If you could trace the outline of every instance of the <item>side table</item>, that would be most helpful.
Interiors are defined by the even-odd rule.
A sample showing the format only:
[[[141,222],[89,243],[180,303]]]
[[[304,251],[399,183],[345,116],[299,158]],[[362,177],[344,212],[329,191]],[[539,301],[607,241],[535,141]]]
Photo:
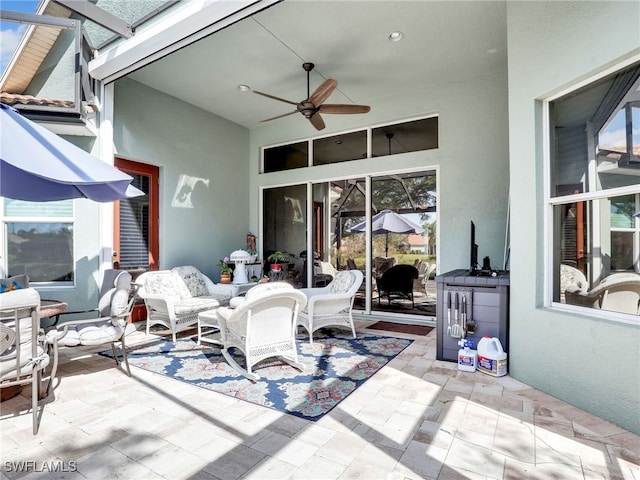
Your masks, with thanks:
[[[284,281],[286,278],[286,272],[283,270],[277,271],[271,270],[269,273],[269,277],[270,281],[274,282],[277,281]]]
[[[59,319],[59,315],[67,309],[68,303],[57,300],[47,299],[41,299],[40,304],[40,318],[47,318],[51,317],[56,316],[56,320],[53,325],[57,323]]]

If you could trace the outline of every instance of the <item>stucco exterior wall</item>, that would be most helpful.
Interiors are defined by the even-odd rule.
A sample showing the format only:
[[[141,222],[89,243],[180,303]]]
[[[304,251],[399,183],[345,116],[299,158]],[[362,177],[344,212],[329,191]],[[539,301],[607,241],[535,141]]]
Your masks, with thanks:
[[[160,252],[159,264],[162,269],[191,263],[216,281],[219,277],[218,261],[236,249],[245,247],[249,213],[248,164],[249,131],[236,124],[129,79],[116,81],[114,113],[114,142],[117,155],[130,160],[160,166]],[[208,180],[208,188],[203,189],[202,199],[192,208],[182,208],[171,205],[181,174]]]
[[[508,6],[510,183],[512,193],[511,228],[512,261],[511,266],[511,311],[509,366],[511,376],[640,435],[640,323],[632,326],[601,320],[596,315],[576,315],[554,311],[544,306],[544,251],[545,241],[543,175],[542,112],[539,101],[640,52],[640,4],[636,2],[510,2]]]

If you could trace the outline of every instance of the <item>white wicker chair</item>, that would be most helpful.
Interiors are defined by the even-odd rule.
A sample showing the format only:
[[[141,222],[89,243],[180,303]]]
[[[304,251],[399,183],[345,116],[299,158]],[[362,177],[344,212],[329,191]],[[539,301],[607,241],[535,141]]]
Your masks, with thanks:
[[[33,427],[33,435],[37,434],[39,425],[38,403],[41,391],[43,371],[49,363],[50,358],[46,351],[39,335],[40,327],[40,296],[34,288],[25,288],[0,294],[0,388],[31,384]],[[52,375],[49,383],[50,385],[56,372],[52,370]]]
[[[591,289],[587,289],[580,286],[573,288],[568,288],[565,292],[566,303],[633,315],[640,315],[640,275],[629,272],[617,273],[607,276]]]
[[[352,309],[355,296],[363,280],[363,273],[358,270],[344,270],[338,272],[333,281],[324,287],[308,288],[299,289],[307,298],[307,308],[301,311],[298,317],[298,324],[305,328],[309,334],[310,343],[313,343],[313,333],[322,327],[333,326],[350,328],[355,339],[356,337],[355,327],[352,316]]]
[[[230,308],[235,308],[247,302],[246,301],[284,289],[291,290],[295,289],[292,285],[283,281],[278,282],[272,282],[260,283],[248,290],[244,296],[233,297],[229,302]],[[221,345],[222,341],[216,338],[205,336],[220,330],[217,311],[210,311],[208,312],[203,312],[198,315],[198,340],[197,344],[199,345],[203,342]]]
[[[251,370],[259,361],[272,357],[278,357],[287,363],[301,370],[303,367],[298,361],[296,341],[296,325],[298,313],[306,304],[306,296],[299,291],[294,289],[278,289],[250,298],[234,309],[226,307],[218,308],[219,325],[223,347],[222,354],[231,367],[250,380],[255,381],[261,377]],[[246,369],[241,367],[232,357],[229,350],[233,348],[242,351],[245,357]]]

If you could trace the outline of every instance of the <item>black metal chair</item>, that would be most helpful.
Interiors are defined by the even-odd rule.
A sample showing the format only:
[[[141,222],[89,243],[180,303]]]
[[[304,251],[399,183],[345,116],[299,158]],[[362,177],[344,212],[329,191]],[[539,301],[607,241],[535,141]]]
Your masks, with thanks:
[[[387,297],[390,306],[392,298],[405,299],[411,300],[413,306],[415,309],[413,290],[414,280],[418,278],[418,271],[414,266],[410,265],[400,264],[392,267],[385,271],[381,277],[378,277],[376,281],[378,289],[378,302],[383,297]]]

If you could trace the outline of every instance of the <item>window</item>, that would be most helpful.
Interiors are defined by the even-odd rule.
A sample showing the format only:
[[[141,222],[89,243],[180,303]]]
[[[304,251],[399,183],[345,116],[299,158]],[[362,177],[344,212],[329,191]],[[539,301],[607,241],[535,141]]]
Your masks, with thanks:
[[[423,119],[395,124],[377,128],[372,130],[372,157],[380,156],[432,149],[438,148],[438,117],[431,117]]]
[[[263,148],[263,164],[262,173],[268,173],[312,166],[317,166],[367,158],[434,149],[438,149],[438,126],[439,118],[436,116],[386,125],[370,129],[338,134],[286,145]],[[313,145],[310,156],[309,142]],[[369,138],[372,146],[368,148]]]
[[[640,63],[636,63],[549,102],[549,188],[547,198],[551,213],[553,282],[552,301],[576,306],[634,315],[639,314],[640,284],[640,153]]]
[[[265,148],[263,152],[264,157],[263,164],[263,169],[264,173],[268,173],[293,169],[307,167],[308,165],[308,142],[305,142],[268,148]]]
[[[313,142],[313,166],[342,162],[359,159],[367,157],[367,132],[363,130],[359,131],[316,139]]]
[[[610,203],[611,259],[611,271],[640,271],[637,264],[640,256],[638,250],[640,247],[640,231],[638,223],[634,217],[634,212],[640,212],[640,195],[627,195],[614,198]]]
[[[73,230],[73,200],[47,202],[30,202],[8,199],[4,199],[2,227],[6,244],[6,252],[3,270],[7,272],[7,277],[26,273],[32,283],[49,282],[74,282],[74,268],[73,253],[74,249]]]

